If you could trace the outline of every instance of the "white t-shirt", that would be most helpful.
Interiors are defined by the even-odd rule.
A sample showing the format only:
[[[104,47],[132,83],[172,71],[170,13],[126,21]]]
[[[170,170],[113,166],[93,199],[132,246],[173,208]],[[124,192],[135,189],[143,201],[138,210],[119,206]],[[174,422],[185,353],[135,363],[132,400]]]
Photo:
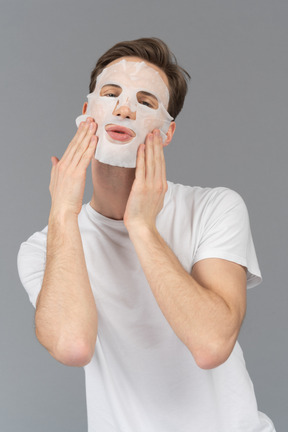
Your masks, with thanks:
[[[198,367],[188,349],[177,337],[163,315],[148,284],[129,236],[123,222],[107,218],[93,210],[90,204],[84,204],[78,219],[89,277],[98,312],[98,335],[93,359],[85,368],[88,421],[89,432],[269,432],[275,431],[271,421],[266,415],[258,411],[253,386],[247,371],[241,348],[237,341],[232,353],[225,363],[211,370],[204,370]],[[235,192],[226,188],[211,188],[189,187],[169,182],[163,208],[157,218],[157,227],[161,235],[177,256],[188,273],[198,260],[214,257],[228,260],[247,267],[247,286],[251,287],[260,283],[261,278],[250,229],[248,213],[242,198]],[[34,306],[41,287],[45,266],[47,227],[41,232],[37,232],[21,245],[18,257],[18,266],[20,278]]]

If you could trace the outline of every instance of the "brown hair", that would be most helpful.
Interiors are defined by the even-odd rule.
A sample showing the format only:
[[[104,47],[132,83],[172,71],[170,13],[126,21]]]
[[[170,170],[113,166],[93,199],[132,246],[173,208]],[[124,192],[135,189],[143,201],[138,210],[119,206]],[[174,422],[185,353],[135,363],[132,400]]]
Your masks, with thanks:
[[[91,74],[91,79],[89,89],[90,93],[94,91],[97,77],[108,64],[117,59],[122,57],[133,56],[138,57],[155,65],[161,69],[167,76],[169,84],[169,91],[170,95],[168,109],[169,114],[175,119],[180,112],[183,106],[185,97],[188,89],[187,83],[190,78],[188,72],[178,65],[175,55],[171,52],[166,44],[161,40],[157,38],[140,38],[140,39],[129,41],[125,41],[118,43],[111,48],[99,58]]]

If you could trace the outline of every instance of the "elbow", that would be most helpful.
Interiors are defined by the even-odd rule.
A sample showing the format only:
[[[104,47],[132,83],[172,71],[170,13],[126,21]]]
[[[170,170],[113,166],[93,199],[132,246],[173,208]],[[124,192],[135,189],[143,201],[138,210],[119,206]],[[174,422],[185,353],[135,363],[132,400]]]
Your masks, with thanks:
[[[42,337],[36,329],[36,336],[41,345],[46,348],[50,355],[54,358],[59,362],[67,366],[79,367],[83,367],[90,363],[94,354],[95,349],[96,339],[92,341],[86,341],[82,339],[77,340],[76,338],[72,341],[67,338],[59,338],[56,342],[50,339],[48,340]]]
[[[213,369],[219,366],[225,362],[228,358],[220,356],[215,357],[210,355],[203,355],[205,356],[200,356],[196,358],[194,357],[195,360],[198,367],[204,370],[208,370]]]
[[[231,347],[226,344],[222,344],[214,343],[209,346],[205,346],[204,348],[199,349],[195,351],[190,350],[198,367],[204,370],[214,369],[227,361],[233,349],[234,345]]]
[[[95,349],[95,345],[89,344],[82,341],[78,342],[74,342],[70,344],[66,344],[63,346],[58,346],[55,352],[51,353],[56,360],[63,364],[67,366],[76,367],[83,367],[90,363],[92,359]]]

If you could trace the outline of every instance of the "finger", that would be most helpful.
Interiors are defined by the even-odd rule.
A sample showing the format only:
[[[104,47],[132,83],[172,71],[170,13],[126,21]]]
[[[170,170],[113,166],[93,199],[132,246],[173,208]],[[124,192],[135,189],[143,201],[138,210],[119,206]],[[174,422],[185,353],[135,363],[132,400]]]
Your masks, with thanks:
[[[52,192],[54,187],[55,177],[55,168],[59,161],[59,159],[57,157],[53,156],[51,158],[52,166],[51,170],[50,179],[49,190],[51,194]]]
[[[86,134],[82,140],[82,141],[75,149],[75,151],[73,157],[70,162],[70,166],[72,167],[76,167],[79,163],[84,153],[87,149],[91,140],[92,136],[94,136],[96,130],[96,126],[95,122],[91,122],[88,129]]]
[[[152,133],[148,133],[146,140],[145,149],[145,171],[146,179],[151,182],[152,180],[153,182],[155,166],[154,155],[154,137]]]
[[[56,166],[59,161],[59,159],[57,157],[53,156],[51,157],[52,167]]]
[[[93,135],[86,150],[82,155],[81,159],[78,165],[80,170],[81,169],[86,170],[91,160],[95,154],[96,149],[98,141],[98,137],[97,137],[94,135]]]
[[[91,118],[87,118],[86,122],[81,122],[77,131],[74,137],[70,143],[62,157],[61,161],[68,164],[70,163],[74,156],[76,151],[79,146],[83,141],[88,134],[89,132],[89,127],[91,123],[95,124],[94,120]]]
[[[164,185],[165,183],[166,191],[168,186],[167,183],[166,168],[166,164],[164,154],[164,147],[162,146],[161,158],[162,172],[162,180]]]
[[[88,123],[86,122],[81,122],[79,125],[79,126],[76,133],[70,142],[65,151],[62,157],[62,161],[65,159],[69,160],[69,155],[71,158],[71,151],[77,142],[82,141],[82,140],[86,133]]]
[[[51,158],[52,165],[50,177],[50,182],[55,175],[56,166],[58,165],[59,161],[59,159],[57,157],[53,156]]]
[[[161,163],[162,179],[163,183],[166,187],[166,191],[168,186],[167,184],[166,167],[166,163],[164,153],[164,147],[163,140],[160,133],[161,141],[160,145],[161,147],[161,153],[160,151],[161,157]]]
[[[137,181],[144,182],[145,180],[145,144],[140,144],[138,148],[137,154],[136,165],[135,178]]]
[[[155,130],[154,133],[154,149],[155,169],[155,180],[160,183],[162,183],[162,178],[163,180],[162,173],[162,169],[163,161],[162,157],[163,151],[163,145],[161,136],[159,130]]]

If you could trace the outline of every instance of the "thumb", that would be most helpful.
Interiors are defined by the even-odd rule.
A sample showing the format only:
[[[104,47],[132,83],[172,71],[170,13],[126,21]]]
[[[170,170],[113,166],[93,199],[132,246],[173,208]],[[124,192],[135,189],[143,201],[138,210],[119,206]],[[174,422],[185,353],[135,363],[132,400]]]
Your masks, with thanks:
[[[59,161],[59,159],[57,157],[53,156],[51,158],[52,165],[53,167],[57,165]]]

